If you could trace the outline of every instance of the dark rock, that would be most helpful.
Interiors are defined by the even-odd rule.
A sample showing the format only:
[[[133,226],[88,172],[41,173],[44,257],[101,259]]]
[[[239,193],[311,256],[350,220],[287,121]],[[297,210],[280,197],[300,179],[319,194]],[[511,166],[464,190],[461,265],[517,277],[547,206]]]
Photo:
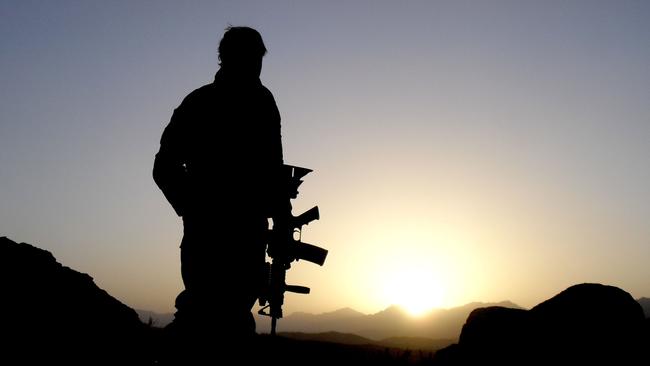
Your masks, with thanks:
[[[643,297],[639,299],[637,299],[637,301],[641,306],[644,311],[646,318],[650,318],[650,298]]]
[[[477,309],[470,314],[463,328],[458,345],[443,351],[436,361],[442,365],[455,365],[480,363],[509,365],[534,364],[629,364],[645,355],[648,344],[648,326],[641,307],[627,292],[615,287],[596,284],[579,284],[571,287],[528,311],[495,307]]]
[[[126,364],[139,363],[143,356],[141,350],[145,349],[147,327],[140,321],[136,312],[97,287],[90,276],[63,266],[49,252],[24,243],[18,244],[4,237],[0,237],[0,273],[2,297],[0,308],[3,320],[0,332],[7,351],[1,356],[16,360],[14,364],[29,364],[39,362],[73,364]]]
[[[483,359],[487,358],[496,360],[501,358],[501,356],[509,353],[513,350],[520,350],[530,339],[527,327],[529,314],[526,310],[501,307],[488,307],[474,310],[468,318],[461,332],[459,343],[462,349],[470,349],[475,359]]]
[[[613,361],[630,353],[635,352],[642,334],[645,317],[641,307],[630,294],[616,287],[597,284],[579,284],[571,287],[552,298],[534,307],[530,311],[537,342],[559,354],[567,354],[566,358],[577,361],[587,359],[600,362],[605,358]]]

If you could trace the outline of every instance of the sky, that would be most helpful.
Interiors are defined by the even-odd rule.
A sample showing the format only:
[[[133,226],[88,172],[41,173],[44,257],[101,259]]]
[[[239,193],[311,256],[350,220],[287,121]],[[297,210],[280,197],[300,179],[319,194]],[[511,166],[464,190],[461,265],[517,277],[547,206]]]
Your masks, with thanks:
[[[160,136],[174,109],[189,92],[211,81],[218,67],[217,45],[227,25],[248,25],[260,31],[268,49],[260,79],[273,93],[281,113],[285,162],[314,169],[305,179],[293,213],[319,205],[322,219],[305,227],[302,240],[327,248],[330,252],[324,267],[299,262],[289,271],[288,282],[312,287],[312,295],[287,294],[284,311],[326,312],[347,306],[371,314],[396,303],[417,312],[430,307],[452,307],[475,301],[511,301],[529,308],[576,283],[595,282],[618,286],[636,297],[650,296],[650,20],[650,1],[627,1],[55,1],[0,1],[0,218],[0,235],[51,251],[62,264],[91,275],[99,286],[133,308],[172,312],[175,297],[182,288],[179,252],[182,224],[153,181],[151,171]]]

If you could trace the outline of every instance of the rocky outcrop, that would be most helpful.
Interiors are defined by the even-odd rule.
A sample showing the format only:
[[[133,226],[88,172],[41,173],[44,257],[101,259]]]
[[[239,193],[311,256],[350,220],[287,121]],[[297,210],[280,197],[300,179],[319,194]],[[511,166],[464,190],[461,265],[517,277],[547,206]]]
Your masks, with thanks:
[[[605,356],[618,358],[628,352],[632,352],[641,335],[645,318],[643,310],[630,294],[616,287],[597,284],[584,284],[571,287],[563,292],[531,309],[532,321],[531,328],[535,330],[536,341],[544,344],[554,350],[582,356],[588,355],[593,356],[595,361],[600,360]]]
[[[518,344],[524,340],[527,329],[526,325],[529,319],[529,312],[525,310],[500,307],[488,307],[475,310],[471,313],[462,329],[459,344],[464,346],[469,345],[478,352],[483,353],[493,353],[495,354],[507,351],[506,347],[513,347],[518,348],[522,345]]]
[[[625,291],[615,287],[596,284],[579,284],[571,287],[528,311],[495,307],[477,309],[471,313],[463,327],[459,343],[439,352],[437,359],[439,364],[459,365],[480,363],[517,365],[526,364],[627,364],[643,356],[648,348],[647,327],[642,307]]]
[[[644,311],[646,318],[650,318],[650,298],[643,297],[637,300],[637,301],[641,306]]]
[[[139,363],[143,356],[141,350],[145,349],[147,328],[139,319],[135,311],[114,298],[97,286],[89,275],[75,271],[58,263],[51,253],[28,244],[14,242],[5,237],[0,237],[0,289],[2,296],[0,311],[2,317],[1,336],[4,341],[2,358],[12,359],[14,364],[82,364],[128,364]]]

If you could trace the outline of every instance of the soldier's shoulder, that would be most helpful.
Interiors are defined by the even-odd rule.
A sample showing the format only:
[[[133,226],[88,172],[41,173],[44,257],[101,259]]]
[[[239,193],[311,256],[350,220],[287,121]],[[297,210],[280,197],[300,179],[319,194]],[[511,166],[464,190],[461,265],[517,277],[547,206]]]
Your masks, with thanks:
[[[273,96],[272,92],[264,85],[263,84],[259,84],[263,93],[266,95]]]
[[[187,95],[183,100],[182,105],[185,105],[200,102],[214,93],[214,84],[210,83],[202,86],[194,90]]]
[[[265,86],[262,84],[260,84],[261,88],[261,92],[265,99],[266,98],[267,98],[273,101],[275,100],[273,95],[271,91]]]

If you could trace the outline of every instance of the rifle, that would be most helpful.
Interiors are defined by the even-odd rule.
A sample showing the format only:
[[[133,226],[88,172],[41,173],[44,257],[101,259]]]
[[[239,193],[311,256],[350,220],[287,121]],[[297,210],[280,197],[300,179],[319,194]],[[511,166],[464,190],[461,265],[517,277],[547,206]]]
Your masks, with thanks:
[[[312,171],[306,168],[288,165],[284,165],[284,175],[289,201],[285,210],[279,218],[274,218],[273,227],[270,232],[267,252],[272,261],[265,263],[267,276],[265,286],[259,298],[259,303],[263,308],[259,310],[257,314],[272,317],[271,335],[275,335],[277,320],[283,317],[282,308],[285,291],[303,294],[310,294],[310,287],[286,284],[286,272],[291,266],[292,262],[302,259],[322,266],[328,254],[327,250],[314,245],[302,242],[301,237],[302,226],[307,225],[314,220],[319,220],[319,211],[317,205],[298,216],[293,216],[290,199],[296,199],[298,192],[298,187],[304,182],[300,179]]]

